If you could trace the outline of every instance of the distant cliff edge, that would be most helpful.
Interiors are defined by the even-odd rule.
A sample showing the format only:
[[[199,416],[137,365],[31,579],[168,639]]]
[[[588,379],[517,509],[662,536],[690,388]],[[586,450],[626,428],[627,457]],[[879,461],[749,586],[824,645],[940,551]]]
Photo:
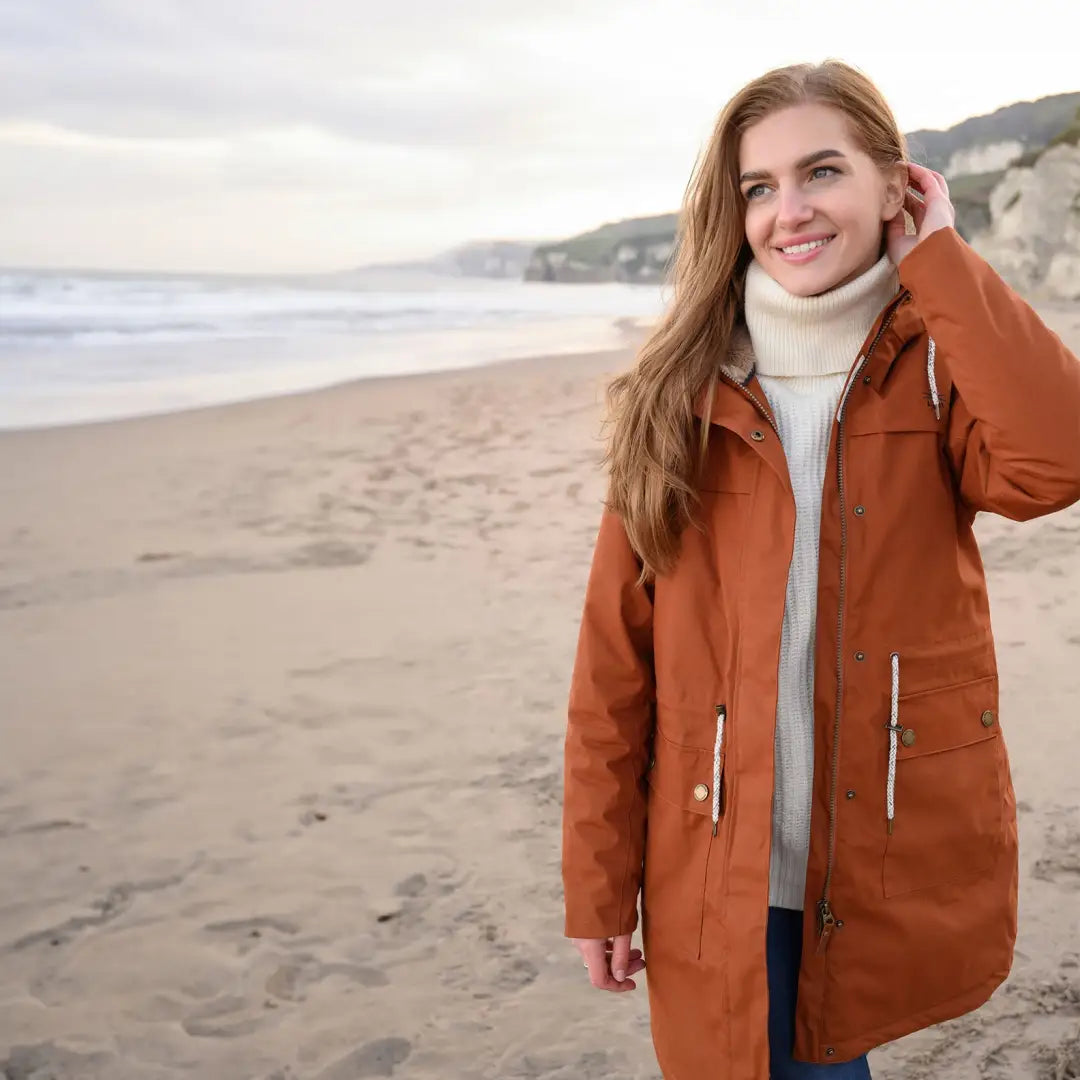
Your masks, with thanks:
[[[365,271],[423,271],[446,276],[484,278],[507,278],[520,279],[525,275],[530,259],[538,244],[537,240],[478,240],[465,243],[428,259],[389,263],[371,264],[358,268]]]
[[[1032,166],[1044,151],[1073,128],[1080,102],[1080,91],[1010,105],[984,116],[970,118],[945,131],[921,130],[907,134],[912,158],[946,175],[957,214],[957,230],[969,241],[992,228],[991,196],[1011,168]],[[533,251],[526,273],[527,280],[572,282],[597,281],[662,282],[674,252],[677,214],[619,221],[559,242],[540,245]],[[1033,190],[1028,207],[1037,202],[1038,196]],[[1052,182],[1056,193],[1062,180]]]
[[[1020,289],[1053,298],[1080,299],[1080,91],[1012,104],[989,114],[970,118],[944,131],[918,130],[906,135],[913,159],[943,173],[948,179],[959,232]],[[429,260],[383,266],[378,269],[419,269],[453,276],[512,278],[551,282],[607,282],[656,283],[664,280],[675,252],[677,217],[676,212],[611,222],[582,234],[554,242],[518,240],[469,242]]]
[[[1067,301],[1080,300],[1080,108],[1071,124],[1037,154],[1029,155],[1006,170],[992,190],[988,202],[989,222],[969,241],[1013,287],[1031,297]]]

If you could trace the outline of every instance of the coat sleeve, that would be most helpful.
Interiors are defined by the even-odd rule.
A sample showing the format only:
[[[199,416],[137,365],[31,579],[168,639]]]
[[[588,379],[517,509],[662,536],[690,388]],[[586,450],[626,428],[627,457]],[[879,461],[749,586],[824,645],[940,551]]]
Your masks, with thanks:
[[[606,507],[602,516],[588,580],[571,681],[565,742],[562,869],[565,899],[565,936],[587,938],[611,937],[632,932],[637,926],[637,900],[641,882],[645,832],[644,780],[654,719],[654,679],[652,653],[653,604],[651,587],[637,584],[641,565],[628,540],[620,516]]]
[[[946,447],[963,498],[973,510],[991,511],[1018,521],[1057,511],[1080,499],[1080,363],[1034,311],[951,227],[934,232],[902,259],[899,268],[901,283],[910,291],[954,383]]]

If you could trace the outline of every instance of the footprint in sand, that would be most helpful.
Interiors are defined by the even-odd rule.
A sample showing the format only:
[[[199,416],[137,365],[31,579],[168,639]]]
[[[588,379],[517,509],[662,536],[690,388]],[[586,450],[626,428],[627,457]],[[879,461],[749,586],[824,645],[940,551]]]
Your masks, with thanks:
[[[358,1080],[370,1077],[390,1077],[394,1075],[396,1067],[406,1061],[413,1049],[410,1040],[398,1037],[386,1037],[365,1044],[317,1074],[312,1080]]]
[[[1047,831],[1045,853],[1035,862],[1032,872],[1036,878],[1080,890],[1080,826],[1075,819],[1075,815],[1070,815],[1069,819],[1052,821]]]
[[[74,916],[61,923],[29,934],[13,942],[9,948],[17,950],[45,943],[55,947],[65,944],[85,930],[102,926],[120,917],[132,906],[139,894],[163,890],[182,883],[189,871],[174,875],[137,882],[123,882],[109,888],[104,896],[90,903],[96,914]]]
[[[246,933],[252,936],[261,936],[261,932],[266,929],[271,929],[283,934],[292,935],[299,931],[298,925],[288,919],[266,916],[257,916],[244,919],[221,921],[204,925],[205,930],[216,933],[242,934]]]
[[[1080,1033],[1065,1039],[1058,1047],[1040,1047],[1032,1055],[1042,1067],[1039,1077],[1045,1077],[1049,1080],[1073,1080],[1080,1077]]]
[[[13,827],[9,829],[0,829],[0,837],[14,836],[22,834],[46,833],[60,830],[75,829],[84,829],[88,827],[85,822],[62,819],[51,819],[38,822],[31,822],[24,825]]]
[[[69,1077],[98,1078],[111,1075],[118,1064],[114,1055],[102,1052],[83,1054],[65,1049],[50,1041],[32,1045],[11,1047],[10,1055],[5,1059],[0,1059],[0,1077],[10,1080],[48,1080]]]
[[[245,955],[260,945],[265,935],[269,934],[273,938],[279,935],[293,936],[299,932],[299,926],[287,919],[265,916],[244,919],[230,920],[207,924],[202,928],[208,932],[225,936],[233,942],[238,955]]]
[[[201,1006],[182,1020],[181,1027],[189,1036],[207,1038],[234,1038],[250,1034],[260,1029],[267,1021],[265,1015],[251,1015],[252,1005],[242,997],[234,995],[223,995]]]
[[[265,992],[276,1000],[293,1002],[304,1000],[307,987],[337,975],[366,988],[375,988],[388,985],[390,981],[386,973],[378,969],[344,962],[324,963],[311,955],[300,955],[278,966],[265,982]]]

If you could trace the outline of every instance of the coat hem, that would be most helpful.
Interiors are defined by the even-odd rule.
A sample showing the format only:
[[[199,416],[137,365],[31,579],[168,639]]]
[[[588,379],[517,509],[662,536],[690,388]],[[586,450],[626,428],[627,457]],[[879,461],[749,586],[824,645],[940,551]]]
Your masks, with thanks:
[[[829,1045],[835,1053],[826,1058],[823,1053],[817,1061],[821,1063],[843,1062],[857,1058],[871,1050],[910,1034],[969,1013],[988,1001],[996,989],[1006,980],[1012,965],[1001,971],[996,971],[968,990],[864,1033],[844,1040],[821,1039],[821,1046]]]

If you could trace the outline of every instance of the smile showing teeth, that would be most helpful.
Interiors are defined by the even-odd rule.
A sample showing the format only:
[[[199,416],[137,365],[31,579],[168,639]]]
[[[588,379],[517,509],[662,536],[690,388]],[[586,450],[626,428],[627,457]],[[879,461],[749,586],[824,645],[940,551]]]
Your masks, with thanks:
[[[821,247],[830,242],[832,237],[807,243],[781,248],[784,254],[796,254],[805,253],[815,249]]]

